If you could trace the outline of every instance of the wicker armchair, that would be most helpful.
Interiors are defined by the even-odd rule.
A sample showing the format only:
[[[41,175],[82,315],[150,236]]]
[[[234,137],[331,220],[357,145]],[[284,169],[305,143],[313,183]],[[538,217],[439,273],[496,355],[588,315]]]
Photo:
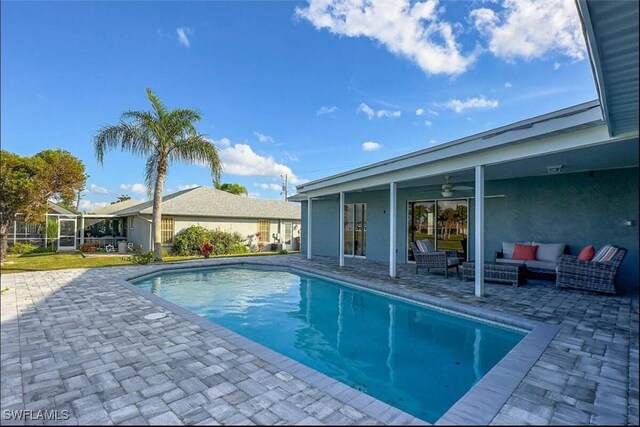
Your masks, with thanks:
[[[445,277],[448,277],[448,269],[455,267],[459,279],[460,274],[459,273],[460,259],[456,251],[430,251],[424,252],[419,249],[413,241],[411,244],[416,264],[416,274],[418,274],[419,268],[426,268],[429,273],[431,269],[437,269],[444,270]]]
[[[617,248],[618,250],[610,261],[606,262],[581,261],[577,257],[568,255],[562,255],[559,259],[557,270],[556,285],[562,288],[572,288],[616,294],[614,280],[619,267],[627,251],[625,248]]]

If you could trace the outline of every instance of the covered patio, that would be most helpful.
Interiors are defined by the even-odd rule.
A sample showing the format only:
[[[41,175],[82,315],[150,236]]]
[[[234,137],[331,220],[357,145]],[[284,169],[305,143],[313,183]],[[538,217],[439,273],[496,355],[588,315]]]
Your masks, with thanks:
[[[593,101],[347,172],[300,185],[295,199],[303,203],[303,251],[310,260],[317,255],[334,257],[337,266],[343,266],[346,258],[354,256],[387,263],[389,277],[396,277],[400,265],[412,262],[409,247],[414,238],[411,220],[414,204],[438,204],[457,202],[469,214],[462,222],[463,257],[475,261],[475,296],[484,296],[484,262],[493,260],[495,251],[500,250],[503,242],[561,242],[567,245],[569,254],[577,255],[587,244],[599,248],[609,243],[629,250],[617,275],[618,292],[638,293],[638,130],[611,136],[598,101]],[[347,218],[352,209],[364,211],[363,215]],[[353,253],[353,242],[364,250]]]

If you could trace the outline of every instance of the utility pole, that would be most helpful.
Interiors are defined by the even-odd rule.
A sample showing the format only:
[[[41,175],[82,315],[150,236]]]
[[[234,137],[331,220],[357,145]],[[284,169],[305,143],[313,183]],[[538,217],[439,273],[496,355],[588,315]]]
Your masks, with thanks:
[[[284,201],[287,201],[288,193],[288,175],[286,174],[284,175],[280,175],[283,180],[282,190],[280,194],[283,195],[284,195]]]

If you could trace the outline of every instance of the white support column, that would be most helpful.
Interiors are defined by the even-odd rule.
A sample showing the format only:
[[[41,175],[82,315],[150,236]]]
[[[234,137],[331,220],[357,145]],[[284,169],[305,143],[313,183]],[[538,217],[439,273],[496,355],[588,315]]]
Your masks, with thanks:
[[[47,237],[48,231],[48,214],[45,214],[45,222],[44,233],[44,237],[45,249],[48,245]]]
[[[484,294],[484,165],[475,166],[475,228],[474,232],[475,248],[475,297],[482,297]]]
[[[344,192],[340,192],[339,199],[339,266],[342,267],[344,266]]]
[[[13,243],[15,246],[17,239],[17,221],[14,220],[13,225]]]
[[[311,234],[312,228],[312,199],[309,197],[307,205],[307,259],[312,259],[312,238]]]
[[[80,245],[83,245],[84,243],[84,232],[85,224],[84,217],[84,213],[82,213],[80,219]]]
[[[397,183],[393,182],[390,185],[389,214],[389,222],[390,226],[389,233],[389,273],[390,277],[395,278],[397,273],[396,258],[396,221]]]

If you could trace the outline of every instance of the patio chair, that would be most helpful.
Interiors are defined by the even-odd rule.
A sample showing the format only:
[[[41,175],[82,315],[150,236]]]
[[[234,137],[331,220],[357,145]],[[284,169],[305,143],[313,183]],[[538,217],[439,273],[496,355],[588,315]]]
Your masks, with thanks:
[[[604,252],[604,260],[598,261],[585,261],[579,260],[577,256],[565,255],[560,256],[557,268],[556,285],[562,288],[571,288],[616,294],[615,277],[619,267],[627,251],[626,249],[617,247],[611,245],[607,245],[600,250],[594,259],[601,259],[602,257],[596,258],[600,253]]]
[[[412,248],[416,264],[416,273],[417,275],[420,268],[426,268],[429,273],[431,269],[439,269],[444,270],[445,277],[448,277],[448,270],[455,267],[459,279],[460,277],[459,269],[460,263],[460,259],[456,251],[435,251],[428,239],[411,243]]]

